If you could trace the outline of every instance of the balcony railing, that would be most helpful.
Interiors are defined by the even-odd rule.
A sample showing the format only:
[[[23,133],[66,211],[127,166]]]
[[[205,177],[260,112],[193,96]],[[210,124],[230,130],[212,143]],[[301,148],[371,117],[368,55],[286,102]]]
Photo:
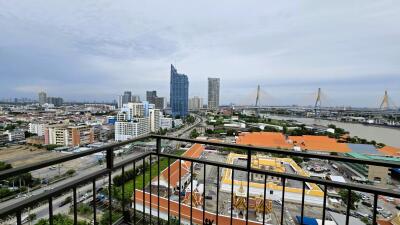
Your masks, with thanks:
[[[277,224],[286,224],[287,211],[285,207],[285,199],[290,188],[286,186],[287,181],[297,181],[299,185],[297,195],[301,196],[298,203],[300,224],[304,222],[306,205],[313,205],[313,201],[307,202],[307,193],[311,191],[310,184],[316,185],[319,189],[322,208],[322,225],[327,217],[327,206],[328,188],[339,188],[347,191],[347,202],[344,213],[346,225],[350,223],[352,195],[354,191],[372,194],[373,198],[371,224],[377,224],[377,209],[379,196],[400,198],[400,192],[363,184],[335,182],[330,180],[308,177],[303,174],[289,173],[252,167],[252,159],[258,153],[291,157],[301,157],[307,159],[321,159],[327,162],[342,162],[393,168],[400,168],[400,164],[395,162],[364,160],[333,155],[319,154],[223,143],[155,135],[149,135],[91,150],[69,155],[0,172],[0,181],[29,172],[101,152],[105,152],[106,167],[62,185],[0,209],[0,217],[13,217],[18,225],[23,224],[22,216],[25,211],[41,202],[48,202],[48,219],[50,225],[54,224],[53,200],[64,193],[72,190],[72,200],[71,204],[74,224],[78,224],[78,214],[77,210],[78,202],[77,190],[80,186],[92,183],[92,224],[99,224],[97,212],[96,198],[98,194],[96,181],[107,176],[107,196],[109,204],[105,209],[108,214],[108,224],[244,224],[265,224],[270,200],[267,196],[267,190],[273,190],[267,187],[267,178],[272,177],[278,179],[281,184],[280,190],[281,194],[279,205],[280,211],[280,218],[275,219]],[[175,155],[162,152],[162,140],[202,144],[210,146],[223,147],[232,151],[239,150],[247,156],[246,164],[239,164],[222,162],[194,157]],[[131,168],[136,177],[139,171],[146,171],[146,166],[150,166],[148,184],[146,187],[146,176],[144,172],[141,189],[135,187],[136,182],[134,178],[132,198],[126,198],[125,184],[121,186],[122,198],[118,202],[113,200],[113,173],[122,174],[122,183],[125,183],[125,175],[127,168]],[[114,150],[125,145],[148,139],[156,139],[156,148],[152,151],[146,152],[114,164]],[[216,198],[212,208],[207,206],[206,201],[214,200],[206,196],[207,181],[206,174],[206,168],[216,168],[215,174]],[[204,187],[199,196],[195,196],[193,186],[194,175],[193,170],[196,165],[203,166],[202,178]],[[257,185],[262,187],[263,191],[250,202],[250,196],[257,194],[251,192],[251,176],[258,175],[261,182]],[[160,176],[162,172],[160,166],[161,158],[167,160],[167,184],[160,185]],[[190,188],[190,198],[183,194],[184,183]],[[178,171],[178,181],[171,180],[172,173]],[[122,215],[116,222],[113,216],[116,210]],[[242,209],[238,208],[237,197],[242,197]],[[235,182],[235,174],[241,174],[243,180]],[[225,199],[221,199],[221,190],[224,186]],[[258,218],[249,218],[253,212],[258,214]],[[224,172],[226,180],[221,179],[222,172]],[[152,176],[155,170],[158,177]],[[183,181],[182,172],[187,180]],[[170,163],[177,163],[175,167]],[[252,213],[249,209],[252,204]],[[226,184],[230,180],[231,184]],[[236,194],[240,192],[241,196]]]

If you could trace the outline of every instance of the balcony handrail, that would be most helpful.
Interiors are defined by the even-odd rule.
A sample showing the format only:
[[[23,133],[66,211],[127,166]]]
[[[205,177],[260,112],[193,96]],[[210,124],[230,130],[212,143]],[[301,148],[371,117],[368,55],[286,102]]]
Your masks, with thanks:
[[[150,135],[144,135],[125,141],[111,144],[90,150],[86,150],[81,152],[68,155],[62,156],[47,160],[41,161],[42,162],[32,163],[27,165],[6,170],[0,171],[0,180],[6,179],[10,177],[17,176],[27,172],[29,172],[46,167],[61,163],[79,158],[93,154],[109,150],[110,149],[114,149],[138,141],[150,138]]]
[[[285,178],[290,180],[294,180],[301,181],[334,187],[346,189],[350,189],[362,192],[366,192],[376,194],[387,196],[389,197],[400,198],[400,194],[399,192],[381,188],[369,185],[361,184],[348,183],[344,183],[316,178],[308,177],[295,174],[284,173],[265,170],[254,168],[249,169],[245,166],[241,166],[213,161],[198,159],[170,154],[160,153],[159,154],[151,152],[150,154],[154,155],[158,155],[161,157],[165,157],[189,161],[195,163],[204,164],[212,166],[218,166],[221,168],[225,168],[237,170],[251,173],[255,173],[270,176]]]
[[[157,135],[152,134],[150,137],[183,142],[196,143],[224,147],[240,149],[253,152],[259,152],[277,154],[282,154],[286,155],[303,157],[308,158],[312,158],[330,160],[344,162],[355,163],[367,165],[371,165],[378,166],[396,168],[400,168],[400,162],[395,162],[380,160],[367,160],[341,156],[322,154],[306,152],[302,152],[282,149],[273,148],[259,147],[249,145],[235,144],[208,141],[193,139],[189,139],[176,137]]]
[[[28,172],[50,166],[75,159],[85,156],[130,144],[134,142],[151,138],[179,141],[182,142],[197,143],[217,146],[240,149],[248,151],[269,153],[276,154],[283,154],[292,156],[296,156],[308,158],[314,158],[337,161],[361,164],[395,168],[400,168],[400,163],[380,160],[367,160],[347,157],[304,152],[300,152],[281,149],[260,147],[248,145],[244,145],[224,143],[209,141],[181,138],[168,136],[149,134],[151,135],[145,135],[130,139],[126,141],[111,144],[97,148],[51,159],[11,169],[0,171],[0,180],[2,180]]]
[[[73,188],[89,182],[100,177],[104,176],[113,171],[117,170],[126,165],[134,162],[144,158],[150,155],[152,153],[148,152],[147,153],[143,153],[131,158],[125,160],[118,163],[111,169],[104,168],[91,173],[80,178],[74,180],[68,183],[55,187],[55,188],[31,197],[18,202],[17,203],[0,209],[0,217],[6,215],[11,211],[18,211],[36,204],[36,203],[44,201],[52,197],[60,194]]]

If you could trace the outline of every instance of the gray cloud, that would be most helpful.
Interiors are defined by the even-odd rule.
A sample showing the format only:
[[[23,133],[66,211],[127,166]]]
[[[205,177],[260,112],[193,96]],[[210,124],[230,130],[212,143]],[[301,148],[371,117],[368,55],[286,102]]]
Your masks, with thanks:
[[[110,100],[125,90],[131,90],[135,93],[143,95],[146,90],[156,89],[166,97],[169,92],[169,63],[175,64],[179,71],[189,75],[191,95],[207,96],[207,77],[221,77],[221,96],[223,103],[240,102],[249,97],[259,83],[268,95],[265,104],[309,104],[309,96],[321,86],[335,105],[375,106],[384,89],[388,89],[394,101],[400,105],[400,32],[398,28],[400,3],[391,0],[373,1],[338,1],[330,2],[308,1],[246,1],[203,1],[199,2],[171,1],[111,1],[107,0],[89,1],[49,1],[41,0],[33,2],[0,0],[0,75],[2,79],[0,86],[0,97],[35,96],[38,90],[47,90],[52,95],[59,95],[71,100]]]

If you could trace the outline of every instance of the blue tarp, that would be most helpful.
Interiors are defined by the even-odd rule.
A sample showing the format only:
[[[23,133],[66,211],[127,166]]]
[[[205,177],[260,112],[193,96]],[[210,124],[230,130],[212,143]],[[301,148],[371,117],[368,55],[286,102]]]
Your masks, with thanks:
[[[376,149],[374,145],[368,144],[353,144],[349,143],[348,146],[354,154],[355,153],[365,154],[372,155],[382,155],[382,153]]]
[[[400,175],[400,168],[392,168],[391,171],[392,169],[392,173],[397,173],[395,174]]]
[[[314,218],[307,217],[303,217],[303,225],[318,225],[317,220]],[[301,216],[296,216],[296,218],[299,224],[301,224]]]

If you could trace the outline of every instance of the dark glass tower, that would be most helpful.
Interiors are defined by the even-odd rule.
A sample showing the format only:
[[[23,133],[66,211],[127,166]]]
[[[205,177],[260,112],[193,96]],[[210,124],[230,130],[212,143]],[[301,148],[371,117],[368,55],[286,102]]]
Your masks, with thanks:
[[[170,103],[173,117],[178,116],[184,117],[184,116],[188,115],[188,91],[189,85],[188,78],[187,76],[183,74],[179,74],[173,65],[171,63],[171,68],[170,89]]]

